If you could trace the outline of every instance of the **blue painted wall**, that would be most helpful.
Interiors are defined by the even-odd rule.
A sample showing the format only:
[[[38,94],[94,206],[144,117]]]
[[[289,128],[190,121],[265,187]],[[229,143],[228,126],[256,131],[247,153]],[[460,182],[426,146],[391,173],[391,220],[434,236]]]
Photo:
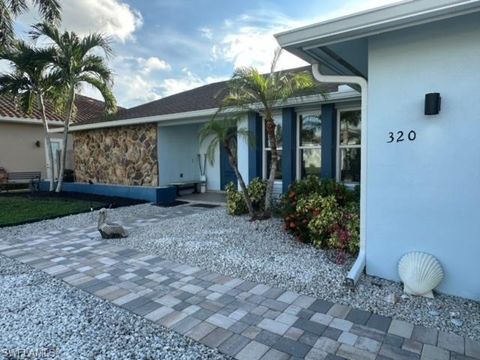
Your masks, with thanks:
[[[479,149],[480,107],[478,88],[480,81],[480,14],[470,15],[372,37],[369,41],[369,78],[367,179],[366,244],[368,273],[386,278],[398,280],[397,265],[402,254],[412,251],[424,251],[437,257],[444,268],[445,277],[438,290],[480,301],[480,226],[479,215],[480,193],[480,153]],[[424,116],[425,93],[439,92],[442,98],[440,115]],[[397,131],[404,131],[404,141],[387,143],[391,131],[398,137]],[[411,129],[416,132],[416,141],[409,141],[406,136]]]
[[[72,183],[63,183],[63,192],[70,192],[90,194],[105,196],[118,197],[140,200],[143,200],[156,203],[170,203],[176,200],[176,192],[174,187],[155,187],[133,186],[102,184]],[[40,191],[48,191],[49,183],[43,180],[40,184]]]
[[[337,117],[334,104],[326,104],[322,106],[321,117],[322,125],[321,142],[322,146],[321,153],[321,174],[318,174],[323,178],[330,178],[334,179],[336,176],[336,137]]]
[[[296,122],[296,114],[294,108],[289,107],[282,109],[282,134],[283,140],[282,163],[282,169],[283,183],[282,188],[283,192],[287,191],[290,184],[292,184],[296,179],[296,131],[297,127]]]

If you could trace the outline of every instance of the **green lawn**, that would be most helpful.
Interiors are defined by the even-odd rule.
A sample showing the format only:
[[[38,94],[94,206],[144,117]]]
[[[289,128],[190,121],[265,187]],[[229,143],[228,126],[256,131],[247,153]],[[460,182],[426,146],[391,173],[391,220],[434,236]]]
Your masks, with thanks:
[[[92,208],[99,208],[103,206],[103,203],[74,199],[51,197],[40,197],[24,195],[16,196],[0,196],[0,226],[14,225],[28,222],[39,221],[45,219],[59,217],[82,212],[88,211]]]

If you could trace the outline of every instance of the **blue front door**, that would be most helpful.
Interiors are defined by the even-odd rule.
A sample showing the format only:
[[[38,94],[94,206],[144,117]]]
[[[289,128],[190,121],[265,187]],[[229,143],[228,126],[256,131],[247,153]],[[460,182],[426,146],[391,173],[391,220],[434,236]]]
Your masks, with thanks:
[[[237,187],[237,178],[234,171],[230,165],[229,161],[228,156],[223,146],[220,146],[220,163],[221,185],[221,190],[225,190],[225,187],[228,183],[233,182]]]

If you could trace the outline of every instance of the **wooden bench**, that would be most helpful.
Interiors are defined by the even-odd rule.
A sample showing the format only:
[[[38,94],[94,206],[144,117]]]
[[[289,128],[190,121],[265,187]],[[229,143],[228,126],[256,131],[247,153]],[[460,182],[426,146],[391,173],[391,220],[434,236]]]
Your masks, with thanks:
[[[33,171],[29,172],[11,172],[7,173],[7,182],[3,184],[7,190],[9,184],[29,184],[32,190],[39,190],[39,185],[41,178],[41,172],[37,171]]]
[[[205,181],[197,180],[188,180],[186,181],[170,182],[168,185],[176,188],[176,192],[177,196],[180,196],[180,190],[193,189],[194,193],[198,193],[198,186],[204,183],[205,183]]]

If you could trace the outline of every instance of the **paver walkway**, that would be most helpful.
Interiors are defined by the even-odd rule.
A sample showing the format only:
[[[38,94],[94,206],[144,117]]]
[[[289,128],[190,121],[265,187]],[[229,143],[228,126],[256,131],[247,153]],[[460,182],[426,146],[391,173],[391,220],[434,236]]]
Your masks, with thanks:
[[[107,243],[99,238],[96,227],[72,228],[16,239],[0,239],[0,254],[17,259],[77,287],[175,331],[190,337],[233,357],[246,360],[269,359],[275,360],[305,358],[310,359],[427,359],[431,360],[456,359],[480,359],[480,344],[456,335],[422,327],[293,292],[216,273]],[[147,219],[133,219],[127,224],[130,228],[145,226],[172,216],[179,216],[204,209],[189,210],[185,207],[181,211],[174,210],[168,215]]]

